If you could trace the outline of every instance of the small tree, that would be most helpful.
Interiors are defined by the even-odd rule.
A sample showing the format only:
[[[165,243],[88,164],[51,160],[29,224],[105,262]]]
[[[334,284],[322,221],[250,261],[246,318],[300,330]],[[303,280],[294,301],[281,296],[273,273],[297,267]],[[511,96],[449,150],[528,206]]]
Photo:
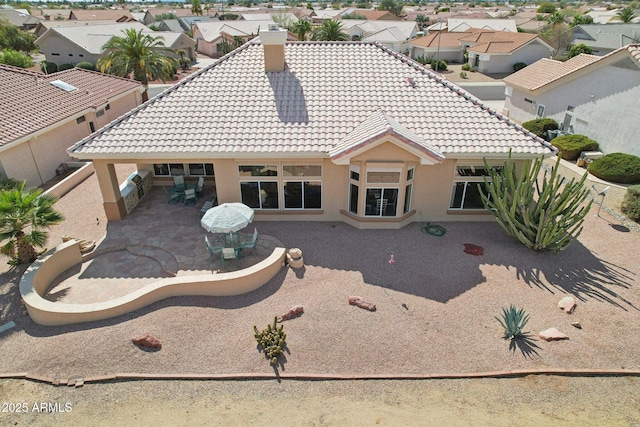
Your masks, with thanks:
[[[46,230],[59,223],[64,219],[62,215],[53,209],[53,205],[57,200],[55,196],[43,194],[41,188],[32,188],[26,189],[23,181],[18,187],[0,192],[0,242],[5,242],[0,249],[1,253],[10,257],[10,263],[17,264],[34,261],[37,256],[36,247],[44,247],[48,238]]]
[[[311,33],[312,29],[311,23],[305,19],[300,19],[294,23],[292,29],[293,33],[297,36],[299,41],[305,41],[307,34]]]
[[[484,205],[495,217],[498,223],[508,235],[514,237],[526,246],[537,251],[549,251],[554,253],[566,249],[581,233],[584,219],[590,209],[592,201],[588,202],[586,206],[581,206],[590,193],[584,186],[587,173],[578,181],[573,178],[568,182],[558,174],[560,156],[549,174],[545,169],[543,177],[538,179],[543,162],[542,158],[525,160],[521,173],[517,175],[515,163],[510,156],[501,171],[489,167],[485,159],[485,166],[490,172],[490,179],[485,178],[485,189],[480,186],[480,194]]]
[[[402,12],[403,8],[403,4],[401,1],[391,0],[381,0],[378,7],[378,10],[383,10],[388,11],[394,15],[399,16]]]
[[[592,54],[592,49],[591,47],[584,44],[579,44],[572,46],[569,51],[567,57],[569,59],[573,57],[583,53],[586,54]]]
[[[554,3],[550,2],[542,2],[536,10],[537,13],[553,13],[556,11],[556,7]]]
[[[33,62],[30,56],[14,50],[7,49],[3,49],[0,53],[0,63],[17,67],[24,68],[29,68],[33,66]]]
[[[192,0],[191,3],[191,13],[194,15],[198,16],[202,16],[202,8],[201,1],[199,0]]]

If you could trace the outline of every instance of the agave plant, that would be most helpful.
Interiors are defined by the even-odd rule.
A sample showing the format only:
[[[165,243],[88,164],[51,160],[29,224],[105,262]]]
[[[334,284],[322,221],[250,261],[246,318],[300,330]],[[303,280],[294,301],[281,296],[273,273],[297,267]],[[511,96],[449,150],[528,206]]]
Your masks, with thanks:
[[[505,330],[504,338],[511,340],[520,338],[529,332],[522,332],[529,319],[529,315],[524,313],[524,309],[517,309],[514,305],[510,305],[509,309],[502,307],[502,319],[495,317]]]

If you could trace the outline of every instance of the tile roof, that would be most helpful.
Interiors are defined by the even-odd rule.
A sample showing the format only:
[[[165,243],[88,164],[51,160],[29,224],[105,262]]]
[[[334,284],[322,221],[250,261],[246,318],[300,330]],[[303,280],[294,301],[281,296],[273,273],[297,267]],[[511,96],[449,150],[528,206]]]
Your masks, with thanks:
[[[89,108],[104,105],[114,98],[126,92],[142,87],[139,82],[80,69],[72,69],[48,75],[0,64],[0,90],[3,100],[0,104],[0,147],[20,138],[46,128],[63,120],[79,114]],[[72,85],[79,90],[67,92],[49,83],[55,80],[61,80]]]
[[[412,38],[417,30],[417,23],[413,21],[376,20],[372,21],[368,20],[356,20],[349,19],[345,20],[340,20],[344,32],[348,32],[348,30],[356,26],[364,32],[366,36],[379,32],[383,30],[393,28],[403,34],[406,40]]]
[[[484,53],[511,53],[527,44],[533,40],[540,37],[536,34],[498,31],[492,32],[484,31],[473,34],[472,38],[476,45],[469,47],[469,51]],[[471,38],[465,38],[461,41],[471,41]]]
[[[640,63],[640,44],[635,45],[628,45],[614,51],[604,56],[600,56],[581,54],[570,59],[564,62],[548,59],[542,59],[507,77],[503,80],[507,85],[514,86],[518,86],[526,90],[534,91],[563,78],[569,77],[575,73],[601,61],[609,61],[610,57],[627,54],[632,56],[636,61]]]
[[[451,33],[447,32],[443,32],[439,34],[439,32],[434,32],[410,41],[409,44],[416,46],[436,48],[438,45],[442,48],[460,48],[461,46],[460,40],[470,35],[470,33],[464,32]]]
[[[256,155],[279,156],[326,155],[376,111],[381,110],[407,130],[438,152],[445,154],[477,156],[494,154],[500,156],[512,150],[515,155],[539,155],[551,152],[548,144],[489,108],[457,86],[406,57],[376,43],[348,42],[295,42],[285,44],[286,69],[281,72],[264,72],[263,47],[258,41],[248,43],[186,79],[72,147],[71,154],[83,158],[107,158],[132,156],[162,158],[191,158],[195,156],[234,157]]]
[[[259,31],[267,29],[269,25],[275,22],[271,20],[266,21],[260,20],[262,21],[222,21],[200,22],[195,24],[200,33],[205,41],[210,42],[217,40],[223,33],[235,36],[248,36],[252,34],[258,34]]]
[[[459,19],[451,18],[446,22],[450,32],[461,32],[468,31],[471,29],[487,29],[499,31],[504,31],[517,32],[517,28],[514,19]]]
[[[73,15],[76,19],[81,20],[105,20],[109,19],[114,21],[118,21],[124,18],[125,19],[133,20],[132,16],[128,10],[112,9],[74,9],[70,11],[69,16]]]

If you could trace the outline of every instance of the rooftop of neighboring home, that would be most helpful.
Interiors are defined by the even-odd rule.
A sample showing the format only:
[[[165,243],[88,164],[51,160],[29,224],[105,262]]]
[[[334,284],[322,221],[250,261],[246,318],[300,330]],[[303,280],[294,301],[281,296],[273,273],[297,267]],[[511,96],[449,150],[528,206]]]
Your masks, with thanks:
[[[593,48],[605,48],[616,49],[631,43],[636,43],[640,42],[640,23],[616,23],[614,24],[587,24],[576,26],[573,31],[575,39],[573,44],[583,43],[587,44]]]
[[[119,22],[135,21],[135,20],[128,10],[122,9],[73,9],[69,11],[69,20],[74,20],[74,19],[86,21],[89,20],[111,20]]]
[[[405,40],[413,37],[417,30],[417,26],[416,22],[412,21],[379,20],[372,21],[366,20],[357,20],[348,19],[340,21],[342,25],[343,31],[347,31],[352,28],[357,26],[359,28],[367,35],[374,34],[390,28],[394,28],[402,34]]]
[[[34,31],[37,37],[38,37],[45,33],[49,28],[62,27],[94,26],[99,25],[113,24],[116,22],[113,20],[93,20],[89,21],[77,20],[56,20],[52,21],[48,20],[44,20],[39,22]]]
[[[479,29],[487,29],[501,31],[517,32],[517,28],[514,19],[467,19],[451,18],[447,20],[447,27],[449,32],[461,32],[466,31],[472,28]]]
[[[40,18],[32,16],[27,12],[22,10],[8,9],[0,9],[0,20],[6,20],[11,24],[16,26],[20,28],[29,29],[33,28],[40,22]]]
[[[215,40],[222,36],[223,33],[232,36],[250,36],[251,34],[256,35],[262,30],[266,30],[270,24],[274,24],[274,20],[262,21],[239,21],[216,21],[196,23],[197,28],[205,41],[210,42]]]
[[[283,45],[285,62],[278,62],[279,55],[269,56],[284,70],[265,72],[264,49],[259,39],[254,39],[206,68],[188,77],[168,90],[81,141],[69,150],[73,156],[84,158],[137,158],[170,159],[205,157],[234,158],[259,155],[274,158],[291,158],[345,155],[387,132],[406,142],[414,151],[430,157],[452,154],[458,157],[483,155],[505,157],[511,149],[515,155],[539,155],[549,153],[548,145],[495,111],[491,110],[459,87],[408,58],[378,44],[354,42],[294,42]]]
[[[562,79],[570,79],[576,77],[580,71],[587,70],[591,67],[598,65],[603,65],[628,58],[630,58],[636,62],[636,66],[640,67],[640,44],[636,45],[629,45],[614,51],[604,56],[600,56],[581,54],[563,62],[555,60],[544,58],[505,78],[504,81],[508,86],[517,86],[530,91],[538,90],[552,83]]]
[[[114,36],[122,36],[124,30],[133,29],[155,37],[159,36],[163,38],[165,46],[171,46],[182,33],[153,31],[141,23],[133,21],[124,23],[113,23],[100,25],[60,27],[52,27],[35,41],[36,45],[46,38],[56,33],[63,37],[68,39],[88,52],[95,54],[102,54],[102,46]]]
[[[400,20],[400,18],[385,10],[357,9],[359,8],[349,8],[341,12],[339,16],[340,18],[346,15],[355,14],[359,15],[364,16],[366,20]]]
[[[136,89],[143,91],[140,82],[76,68],[47,75],[5,65],[0,65],[0,91],[3,95],[3,101],[0,105],[0,147],[30,135],[81,113],[89,108],[96,108],[125,93]]]
[[[455,32],[431,33],[423,37],[414,40],[410,43],[415,46],[435,48],[439,46],[442,48],[460,48],[464,42],[469,42],[473,44],[468,50],[483,53],[510,53],[529,43],[533,40],[538,39],[547,44],[536,34],[513,32],[496,31],[483,29],[471,29],[465,32]]]

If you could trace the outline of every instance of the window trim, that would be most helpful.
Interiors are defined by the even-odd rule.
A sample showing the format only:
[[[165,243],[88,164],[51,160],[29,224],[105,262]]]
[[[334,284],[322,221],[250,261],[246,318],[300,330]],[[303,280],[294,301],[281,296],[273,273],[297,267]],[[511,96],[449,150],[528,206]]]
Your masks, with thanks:
[[[488,169],[486,175],[472,176],[465,176],[457,174],[460,168],[483,169],[487,170],[485,164],[479,165],[474,162],[456,163],[454,170],[454,176],[452,182],[452,186],[449,206],[447,210],[458,212],[483,212],[487,210],[483,208],[465,208],[465,202],[467,190],[470,184],[483,184],[486,176],[490,182],[490,175]],[[458,183],[465,183],[461,200],[460,207],[454,207],[453,204],[456,193],[456,187]],[[488,167],[494,169],[498,168],[502,170],[503,166],[499,164],[490,164],[489,162]]]
[[[318,179],[311,179],[299,180],[291,179],[282,180],[282,195],[283,201],[282,206],[282,210],[287,211],[298,211],[319,210],[323,210],[323,181]],[[298,208],[286,208],[286,199],[284,191],[287,183],[302,183],[302,195],[301,197],[302,207]],[[320,207],[306,208],[304,203],[305,199],[305,184],[311,182],[320,183]]]

